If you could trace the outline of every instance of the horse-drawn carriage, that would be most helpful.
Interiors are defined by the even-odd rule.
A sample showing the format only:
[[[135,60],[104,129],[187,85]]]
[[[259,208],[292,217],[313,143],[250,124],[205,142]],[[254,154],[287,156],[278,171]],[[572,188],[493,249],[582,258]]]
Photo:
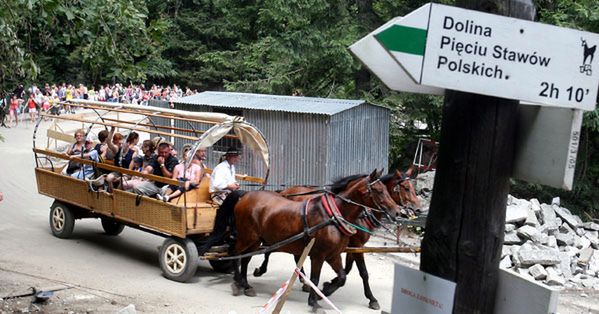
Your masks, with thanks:
[[[60,174],[69,159],[98,169],[117,172],[171,185],[180,185],[177,180],[133,171],[117,167],[108,162],[101,163],[77,157],[71,158],[64,153],[47,148],[36,147],[36,139],[40,124],[39,120],[34,133],[34,151],[36,163],[35,171],[39,193],[55,199],[50,211],[50,226],[53,234],[60,238],[68,238],[72,233],[75,220],[85,218],[100,218],[103,228],[107,234],[117,235],[127,226],[165,237],[159,257],[161,267],[165,277],[178,281],[186,281],[196,272],[198,256],[195,242],[200,241],[212,231],[213,223],[217,208],[211,203],[208,191],[209,177],[204,177],[198,187],[169,202],[164,202],[154,198],[144,197],[131,192],[115,189],[110,193],[103,191],[93,191],[87,181]],[[58,119],[82,124],[86,131],[85,137],[91,137],[97,128],[116,127],[166,137],[184,138],[192,143],[191,156],[199,149],[209,147],[223,137],[239,139],[246,147],[254,151],[268,169],[269,159],[267,143],[261,134],[254,126],[240,118],[216,113],[193,113],[167,109],[132,105],[86,102],[70,103],[90,111],[96,118],[66,115],[54,116]],[[189,122],[189,128],[185,129],[155,124],[153,121],[161,118]],[[48,130],[46,135],[52,138],[70,142],[73,134],[66,134],[53,130]],[[265,184],[268,173],[264,177],[238,176],[238,180],[258,184]],[[214,125],[206,131],[195,130],[192,126],[198,123]],[[211,265],[217,270],[222,263],[212,260]],[[171,133],[175,130],[191,133],[187,135]],[[121,120],[110,116],[119,112]]]
[[[407,213],[394,202],[414,202],[414,191],[405,175],[398,172],[387,176],[384,182],[380,180],[381,172],[374,171],[369,175],[350,176],[334,183],[330,190],[302,190],[294,202],[277,193],[265,191],[247,192],[235,206],[237,241],[229,250],[230,256],[223,254],[208,254],[210,263],[215,270],[223,270],[232,258],[246,272],[249,258],[259,252],[269,252],[276,249],[297,255],[312,236],[317,239],[311,256],[313,279],[317,285],[321,264],[326,260],[340,276],[331,282],[328,287],[330,294],[345,282],[345,276],[339,254],[346,250],[350,238],[356,234],[356,230],[367,231],[381,225],[379,219],[384,216],[394,219],[401,214]],[[198,248],[212,233],[218,223],[216,206],[211,202],[208,190],[209,177],[203,178],[197,189],[186,192],[178,198],[165,202],[116,188],[110,192],[94,190],[89,182],[61,174],[69,159],[92,167],[96,170],[121,173],[171,185],[181,185],[179,181],[150,174],[144,174],[115,166],[107,162],[96,162],[85,158],[69,156],[51,149],[35,147],[40,124],[38,120],[34,134],[35,171],[39,193],[55,199],[50,210],[50,227],[54,236],[67,239],[72,233],[75,220],[85,218],[100,218],[106,234],[117,235],[127,226],[165,237],[158,258],[165,278],[185,282],[195,274],[199,257]],[[171,109],[132,105],[77,101],[68,104],[86,109],[95,117],[63,115],[55,118],[83,124],[88,138],[100,128],[115,127],[158,136],[185,139],[193,144],[188,156],[193,156],[198,149],[208,148],[223,138],[236,138],[263,163],[265,171],[262,177],[238,176],[238,180],[264,186],[267,181],[270,162],[267,142],[261,132],[242,118],[216,113],[195,113]],[[239,268],[235,267],[237,285],[248,295],[253,294],[244,274],[238,274]],[[69,142],[69,135],[48,129],[47,136]],[[156,119],[176,120],[188,123],[188,128],[176,127],[174,123],[155,123]],[[213,125],[205,131],[195,129],[198,124]],[[316,295],[312,291],[309,304],[316,305]],[[371,308],[376,301],[370,292]],[[363,251],[357,250],[354,255],[360,258]],[[297,202],[302,197],[313,201]],[[121,117],[113,118],[117,112]]]

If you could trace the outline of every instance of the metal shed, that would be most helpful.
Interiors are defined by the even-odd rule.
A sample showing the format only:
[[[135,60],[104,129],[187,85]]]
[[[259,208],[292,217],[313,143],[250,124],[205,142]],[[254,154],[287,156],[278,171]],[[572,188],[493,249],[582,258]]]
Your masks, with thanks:
[[[390,110],[384,107],[373,105],[361,100],[351,100],[225,92],[204,92],[181,98],[173,103],[176,110],[218,112],[241,116],[261,130],[268,141],[271,152],[271,167],[268,182],[273,185],[324,185],[338,177],[360,173],[369,173],[375,168],[388,168]],[[238,167],[238,173],[264,173],[262,165],[253,156],[245,155]],[[214,151],[209,151],[208,166],[213,167],[218,163],[218,158],[228,146],[236,144],[233,139],[215,144]],[[153,101],[150,105],[165,106]],[[180,127],[189,129],[188,125],[174,125]],[[175,146],[181,147],[182,143],[175,141]]]

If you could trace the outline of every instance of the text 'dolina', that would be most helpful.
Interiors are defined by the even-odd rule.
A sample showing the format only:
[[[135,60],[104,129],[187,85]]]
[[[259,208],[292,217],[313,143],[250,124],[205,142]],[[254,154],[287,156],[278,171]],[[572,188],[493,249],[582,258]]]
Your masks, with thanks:
[[[457,32],[461,32],[476,35],[487,37],[492,37],[492,29],[489,27],[475,24],[473,20],[459,21],[455,21],[453,17],[449,16],[445,16],[443,22],[443,28],[447,30],[453,30]]]

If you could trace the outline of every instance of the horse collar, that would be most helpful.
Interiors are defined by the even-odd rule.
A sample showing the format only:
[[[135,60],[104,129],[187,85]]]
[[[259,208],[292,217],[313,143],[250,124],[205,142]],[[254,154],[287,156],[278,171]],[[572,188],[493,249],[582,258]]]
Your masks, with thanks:
[[[341,233],[347,236],[353,236],[357,232],[355,228],[347,223],[341,214],[333,198],[329,194],[325,194],[321,196],[321,201],[329,217],[333,221],[335,225]]]

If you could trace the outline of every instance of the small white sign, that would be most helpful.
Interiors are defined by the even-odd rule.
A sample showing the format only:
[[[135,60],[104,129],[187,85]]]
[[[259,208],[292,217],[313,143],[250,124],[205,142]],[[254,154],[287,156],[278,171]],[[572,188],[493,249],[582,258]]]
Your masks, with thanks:
[[[578,149],[581,133],[580,134],[583,117],[583,110],[546,107],[530,104],[519,107],[517,141],[513,177],[533,183],[538,183],[567,190],[572,190]]]
[[[599,43],[599,35],[592,33],[438,4],[426,4],[374,36],[418,84],[556,106],[594,111],[599,85],[599,52],[595,51]]]
[[[395,268],[394,284],[392,304],[392,313],[411,314],[450,314],[453,310],[453,305],[456,283],[431,275],[421,271],[397,264],[396,263]]]
[[[402,17],[396,17],[374,31],[359,40],[349,47],[350,51],[375,75],[390,89],[396,91],[402,91],[426,94],[441,95],[445,94],[443,89],[432,87],[415,83],[414,81],[396,61],[389,55],[385,49],[372,35],[385,29],[402,19]]]

